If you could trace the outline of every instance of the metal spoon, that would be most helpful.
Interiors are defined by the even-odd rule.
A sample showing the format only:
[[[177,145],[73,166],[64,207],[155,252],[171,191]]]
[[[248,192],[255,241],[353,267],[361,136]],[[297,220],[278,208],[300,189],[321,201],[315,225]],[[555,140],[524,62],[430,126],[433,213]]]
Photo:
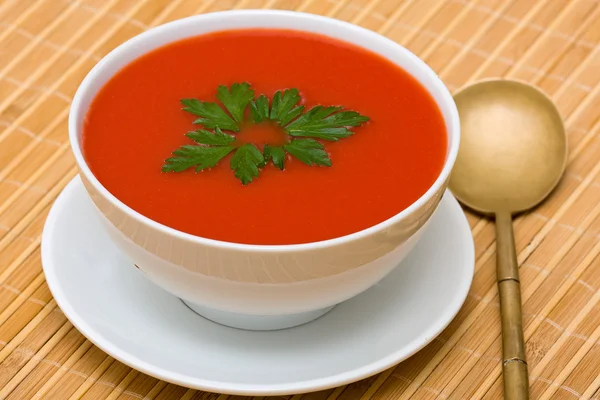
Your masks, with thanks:
[[[486,80],[464,88],[454,95],[461,121],[461,143],[457,160],[449,184],[454,195],[465,205],[484,214],[495,215],[497,243],[497,277],[501,310],[504,389],[505,400],[528,399],[528,381],[525,348],[522,325],[519,273],[512,226],[512,215],[530,209],[542,201],[558,183],[566,165],[567,147],[564,125],[556,108],[549,98],[532,86],[519,82],[507,80]]]

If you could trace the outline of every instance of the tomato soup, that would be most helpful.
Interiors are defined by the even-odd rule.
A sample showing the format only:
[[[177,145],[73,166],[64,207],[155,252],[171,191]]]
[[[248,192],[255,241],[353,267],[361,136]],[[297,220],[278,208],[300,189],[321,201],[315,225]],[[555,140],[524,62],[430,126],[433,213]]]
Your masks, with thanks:
[[[86,115],[83,130],[83,149],[85,158],[93,174],[114,196],[139,213],[166,226],[201,237],[237,243],[269,245],[298,244],[330,239],[354,233],[380,223],[400,212],[424,194],[440,174],[446,157],[447,133],[441,112],[429,93],[405,71],[379,55],[357,46],[320,35],[286,30],[250,29],[219,32],[182,40],[157,49],[133,61],[113,76],[96,95]],[[257,95],[263,93],[270,98],[279,90],[298,88],[305,107],[339,105],[369,117],[370,121],[352,129],[353,135],[334,142],[321,140],[331,160],[331,166],[309,166],[292,157],[287,156],[283,172],[270,163],[262,168],[258,177],[245,186],[236,178],[230,168],[231,153],[212,168],[196,173],[193,168],[180,172],[161,172],[161,166],[174,150],[183,145],[195,143],[184,134],[203,127],[192,123],[198,117],[182,111],[181,98],[196,98],[202,101],[215,101],[216,87],[236,82],[249,82]],[[255,142],[259,147],[275,138],[270,126],[256,125],[243,128],[237,135],[245,142]]]

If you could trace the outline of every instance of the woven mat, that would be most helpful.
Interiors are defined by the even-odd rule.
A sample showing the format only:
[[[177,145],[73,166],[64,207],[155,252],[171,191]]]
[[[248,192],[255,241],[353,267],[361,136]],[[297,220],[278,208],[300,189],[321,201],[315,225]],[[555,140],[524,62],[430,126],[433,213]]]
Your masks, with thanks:
[[[244,0],[3,0],[0,9],[0,399],[179,399],[242,399],[238,396],[212,395],[161,382],[117,362],[87,341],[67,320],[53,300],[44,279],[40,259],[40,233],[50,205],[67,182],[77,173],[67,138],[68,106],[79,82],[100,57],[125,40],[152,26],[198,13],[235,8],[279,8],[318,13],[353,22],[390,37],[426,60],[452,89],[482,77],[502,76],[524,80],[538,85],[554,99],[567,124],[570,155],[566,176],[550,200],[532,212],[518,218],[515,227],[522,282],[525,332],[533,398],[600,398],[600,141],[600,2],[591,0]],[[346,400],[429,398],[470,399],[499,399],[502,395],[500,360],[500,331],[497,292],[495,283],[494,230],[490,222],[468,214],[476,245],[476,271],[471,293],[456,319],[436,340],[412,358],[379,375],[345,387],[288,398]]]

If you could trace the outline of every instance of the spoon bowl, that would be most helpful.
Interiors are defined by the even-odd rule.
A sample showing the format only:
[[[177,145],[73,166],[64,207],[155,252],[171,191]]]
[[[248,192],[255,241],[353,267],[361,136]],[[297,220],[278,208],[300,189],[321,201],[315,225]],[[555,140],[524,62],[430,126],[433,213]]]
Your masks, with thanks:
[[[463,135],[457,159],[450,181],[450,187],[456,197],[467,206],[482,213],[489,214],[504,210],[514,213],[530,209],[542,201],[557,184],[565,168],[567,156],[566,136],[562,120],[555,106],[547,96],[534,87],[521,82],[506,80],[488,80],[466,87],[454,95],[460,116]]]

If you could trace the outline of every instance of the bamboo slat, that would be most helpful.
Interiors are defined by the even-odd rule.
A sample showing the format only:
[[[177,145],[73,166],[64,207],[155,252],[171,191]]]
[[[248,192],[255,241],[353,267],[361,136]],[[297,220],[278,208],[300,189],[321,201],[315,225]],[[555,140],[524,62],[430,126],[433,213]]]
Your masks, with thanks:
[[[535,83],[554,100],[566,123],[570,153],[566,175],[547,203],[515,220],[515,233],[523,296],[524,330],[530,367],[532,398],[600,399],[600,203],[600,14],[599,0],[38,0],[0,0],[0,399],[250,399],[242,396],[228,396],[204,393],[159,381],[117,362],[87,341],[66,319],[53,300],[43,277],[40,258],[40,235],[51,204],[76,171],[68,142],[67,121],[69,104],[81,79],[102,56],[125,40],[153,26],[190,15],[226,9],[272,8],[310,12],[345,20],[372,29],[406,46],[430,64],[452,90],[480,78],[502,76]],[[476,245],[476,263],[473,287],[458,316],[438,338],[412,358],[376,376],[343,387],[302,395],[279,397],[293,400],[456,399],[499,399],[502,395],[500,359],[501,349],[497,291],[494,276],[495,251],[494,230],[491,222],[466,212]]]

